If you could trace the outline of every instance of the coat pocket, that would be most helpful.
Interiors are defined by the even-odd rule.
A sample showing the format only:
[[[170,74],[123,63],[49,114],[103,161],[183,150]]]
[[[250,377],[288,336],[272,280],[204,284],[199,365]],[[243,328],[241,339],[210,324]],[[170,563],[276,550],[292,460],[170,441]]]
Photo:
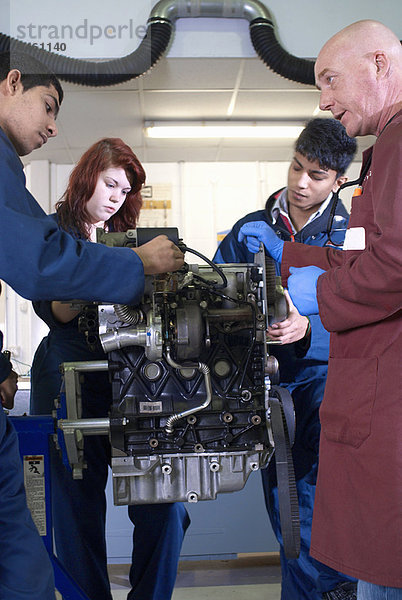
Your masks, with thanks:
[[[348,445],[357,448],[369,437],[371,430],[372,413],[376,392],[378,362],[377,358],[362,358],[346,359],[332,358],[329,362],[328,374],[325,395],[320,410],[320,416],[322,431],[328,440]]]

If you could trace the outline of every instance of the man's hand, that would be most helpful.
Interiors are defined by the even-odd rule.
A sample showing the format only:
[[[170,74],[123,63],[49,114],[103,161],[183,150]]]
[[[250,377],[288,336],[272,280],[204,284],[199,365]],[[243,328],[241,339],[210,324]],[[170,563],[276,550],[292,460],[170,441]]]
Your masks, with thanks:
[[[241,242],[244,240],[250,252],[255,253],[259,251],[260,242],[263,243],[268,253],[277,262],[281,262],[282,258],[284,242],[280,239],[269,225],[263,221],[245,223],[241,228],[238,235],[238,241]]]
[[[288,313],[288,317],[283,321],[276,323],[270,327],[269,326],[267,332],[270,340],[274,341],[278,341],[282,344],[288,344],[293,343],[303,338],[304,338],[309,327],[309,321],[307,317],[300,315],[300,314],[294,305],[287,290],[284,291],[288,306],[289,311]]]
[[[291,274],[288,279],[288,291],[293,302],[300,314],[305,315],[319,314],[317,296],[317,280],[325,271],[315,266],[309,266],[300,268],[290,267],[289,270]]]
[[[133,249],[138,255],[143,263],[145,274],[156,274],[165,273],[171,271],[175,271],[182,267],[184,263],[184,255],[177,246],[164,235],[160,235],[140,247]]]
[[[17,384],[18,376],[14,371],[11,371],[9,375],[0,385],[0,394],[1,402],[4,408],[11,410],[14,406],[14,397],[18,388]]]

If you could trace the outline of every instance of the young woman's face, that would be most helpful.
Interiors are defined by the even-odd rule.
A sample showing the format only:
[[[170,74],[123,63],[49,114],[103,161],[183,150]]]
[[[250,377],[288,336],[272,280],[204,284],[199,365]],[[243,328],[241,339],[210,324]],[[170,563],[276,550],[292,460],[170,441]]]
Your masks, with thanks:
[[[96,185],[93,195],[86,204],[86,208],[91,224],[107,221],[118,211],[123,204],[127,195],[131,189],[131,185],[123,168],[119,167],[110,167],[100,173]]]

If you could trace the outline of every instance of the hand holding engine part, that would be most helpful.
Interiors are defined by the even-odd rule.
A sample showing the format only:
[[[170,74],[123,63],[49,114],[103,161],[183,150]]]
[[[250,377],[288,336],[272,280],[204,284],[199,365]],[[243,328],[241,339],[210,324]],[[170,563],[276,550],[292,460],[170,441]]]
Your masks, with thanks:
[[[288,291],[284,289],[284,292],[288,307],[288,315],[286,319],[277,322],[267,328],[268,337],[268,341],[276,341],[283,345],[293,343],[303,339],[310,330],[310,326],[308,318],[300,314],[291,299]]]
[[[137,248],[133,248],[143,262],[144,268],[144,273],[148,275],[175,271],[182,267],[184,263],[184,255],[176,245],[165,235],[159,235],[143,245]]]
[[[246,222],[241,228],[238,237],[238,241],[242,242],[245,238],[246,244],[250,252],[255,253],[259,252],[260,242],[263,243],[269,255],[277,262],[281,262],[283,251],[284,241],[280,239],[272,228],[268,224],[263,221]]]

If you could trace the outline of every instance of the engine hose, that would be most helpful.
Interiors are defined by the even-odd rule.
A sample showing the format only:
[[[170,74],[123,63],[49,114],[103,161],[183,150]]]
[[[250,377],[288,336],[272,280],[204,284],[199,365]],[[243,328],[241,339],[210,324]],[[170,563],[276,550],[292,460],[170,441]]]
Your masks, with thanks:
[[[293,56],[283,49],[276,37],[272,21],[265,19],[256,19],[250,23],[250,35],[253,46],[257,54],[266,65],[272,70],[283,77],[293,81],[305,84],[314,85],[315,81],[314,76],[314,61]]]
[[[172,24],[166,20],[159,19],[149,22],[146,35],[141,42],[137,49],[125,57],[108,61],[86,61],[56,54],[15,39],[0,32],[0,52],[28,52],[32,56],[43,63],[61,79],[72,83],[96,87],[115,85],[136,78],[150,70],[165,52],[170,40],[172,29]]]
[[[115,304],[113,307],[116,315],[118,319],[126,323],[133,325],[137,325],[142,319],[142,315],[140,310],[131,307],[127,305]]]

